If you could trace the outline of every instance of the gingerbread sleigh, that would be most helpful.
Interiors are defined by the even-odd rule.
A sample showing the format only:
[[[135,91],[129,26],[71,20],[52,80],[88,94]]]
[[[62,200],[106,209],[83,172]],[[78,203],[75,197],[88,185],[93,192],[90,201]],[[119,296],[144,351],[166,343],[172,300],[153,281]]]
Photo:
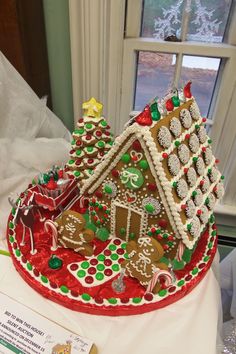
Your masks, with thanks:
[[[77,128],[74,132],[70,157],[65,172],[72,182],[78,185],[79,193],[67,211],[58,218],[58,210],[43,211],[47,220],[45,225],[36,218],[35,223],[34,242],[36,254],[30,254],[29,235],[25,234],[25,243],[21,246],[22,222],[14,223],[14,209],[9,219],[8,230],[9,247],[16,268],[30,285],[45,296],[72,309],[90,313],[112,315],[123,315],[147,312],[167,305],[186,295],[203,278],[210,266],[216,250],[217,235],[213,212],[214,205],[223,194],[223,179],[217,167],[218,160],[212,155],[211,140],[207,135],[204,125],[206,121],[201,115],[188,83],[182,90],[171,92],[161,100],[152,100],[140,114],[129,121],[124,132],[113,141],[109,126],[101,115],[101,104],[92,99],[84,104],[84,117],[79,119]],[[44,261],[38,262],[39,257]]]

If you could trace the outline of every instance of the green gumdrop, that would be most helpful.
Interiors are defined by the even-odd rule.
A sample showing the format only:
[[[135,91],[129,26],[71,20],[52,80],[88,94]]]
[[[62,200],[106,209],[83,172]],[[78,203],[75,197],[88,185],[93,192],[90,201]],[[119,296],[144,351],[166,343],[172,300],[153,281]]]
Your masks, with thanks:
[[[76,151],[76,155],[79,156],[81,155],[82,151],[83,150],[79,149]]]
[[[105,185],[104,190],[107,194],[112,194],[112,189],[109,185]]]
[[[122,235],[126,234],[126,229],[125,228],[121,228],[120,231],[121,236]]]
[[[127,164],[128,163],[130,162],[131,158],[129,154],[123,154],[121,158],[121,161]]]
[[[151,106],[150,108],[151,112],[151,116],[153,121],[158,121],[160,119],[161,115],[158,109],[157,102],[154,102]]]
[[[141,160],[139,163],[140,168],[144,169],[144,170],[148,169],[149,165],[147,161],[145,160]]]
[[[173,96],[172,99],[172,101],[175,107],[178,107],[180,105],[180,101],[178,96]]]
[[[176,270],[180,270],[184,268],[185,263],[182,261],[177,261],[175,258],[172,262],[173,269]]]
[[[97,144],[99,148],[103,148],[105,146],[105,142],[103,141],[99,141]]]
[[[149,204],[145,205],[145,210],[149,213],[153,213],[155,209],[153,205],[152,204]]]
[[[96,233],[97,238],[101,240],[102,241],[106,241],[109,237],[110,233],[108,229],[104,227],[101,228],[100,227]]]
[[[48,183],[50,179],[50,176],[47,174],[43,174],[43,179],[45,183]],[[71,159],[69,162],[70,164]],[[73,160],[73,162],[74,162],[74,161]]]

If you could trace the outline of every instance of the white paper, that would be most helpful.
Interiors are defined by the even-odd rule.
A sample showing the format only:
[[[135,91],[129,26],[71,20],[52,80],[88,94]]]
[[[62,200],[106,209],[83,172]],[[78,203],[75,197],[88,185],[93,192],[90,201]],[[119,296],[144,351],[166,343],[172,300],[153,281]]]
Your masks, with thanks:
[[[46,318],[41,316],[27,307],[15,301],[2,293],[0,293],[0,353],[33,354],[51,354],[65,353],[72,354],[78,353],[89,354],[93,344],[91,340],[77,335],[50,321]]]

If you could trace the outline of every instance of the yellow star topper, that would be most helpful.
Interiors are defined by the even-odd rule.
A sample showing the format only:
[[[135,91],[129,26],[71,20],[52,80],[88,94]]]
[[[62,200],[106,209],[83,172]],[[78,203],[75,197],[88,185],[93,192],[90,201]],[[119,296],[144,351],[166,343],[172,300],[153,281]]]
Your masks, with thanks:
[[[102,110],[103,106],[101,103],[97,102],[95,98],[92,97],[89,101],[83,103],[82,107],[84,111],[84,116],[88,116],[97,118],[101,117]]]

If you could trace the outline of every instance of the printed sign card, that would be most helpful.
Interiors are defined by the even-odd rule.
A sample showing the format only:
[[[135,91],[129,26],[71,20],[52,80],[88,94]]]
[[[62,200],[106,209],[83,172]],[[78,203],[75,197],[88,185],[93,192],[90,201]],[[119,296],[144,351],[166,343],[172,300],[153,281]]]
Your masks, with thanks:
[[[0,354],[16,353],[17,354],[71,354],[80,353],[87,354],[96,353],[93,343],[88,339],[75,334],[71,332],[43,317],[21,304],[13,300],[0,292]]]

